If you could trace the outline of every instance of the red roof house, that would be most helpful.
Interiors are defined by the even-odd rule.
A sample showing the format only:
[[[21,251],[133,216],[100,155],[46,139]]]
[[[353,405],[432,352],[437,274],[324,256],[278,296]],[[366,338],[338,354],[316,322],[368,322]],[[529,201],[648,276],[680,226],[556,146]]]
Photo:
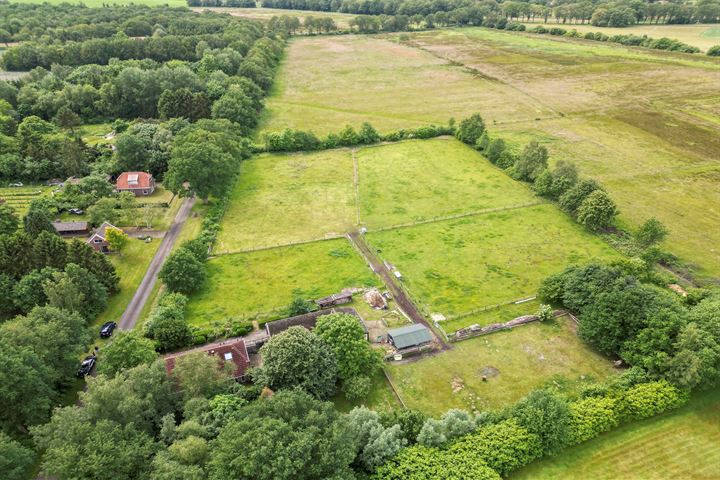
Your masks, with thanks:
[[[118,228],[108,222],[103,222],[93,233],[87,240],[86,243],[90,245],[94,250],[102,253],[106,253],[110,252],[109,245],[106,236],[107,236],[106,232],[108,228]]]
[[[118,192],[129,191],[133,193],[137,196],[147,196],[153,194],[155,187],[155,180],[151,174],[144,172],[123,172],[118,177],[116,181],[116,189]]]
[[[246,345],[243,339],[234,339],[205,345],[201,347],[171,354],[164,357],[165,366],[168,375],[172,374],[175,367],[176,359],[181,357],[190,353],[203,352],[217,357],[218,361],[219,367],[223,367],[226,362],[232,362],[235,367],[233,371],[233,377],[237,380],[244,381],[250,365],[249,356]]]

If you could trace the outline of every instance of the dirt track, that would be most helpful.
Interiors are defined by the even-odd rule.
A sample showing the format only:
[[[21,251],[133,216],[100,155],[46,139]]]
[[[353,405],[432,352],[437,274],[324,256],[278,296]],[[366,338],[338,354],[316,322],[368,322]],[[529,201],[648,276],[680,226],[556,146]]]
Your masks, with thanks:
[[[394,299],[402,311],[416,323],[424,324],[432,333],[436,338],[439,345],[445,350],[452,348],[443,338],[437,335],[430,324],[420,312],[402,288],[398,284],[395,276],[375,254],[365,241],[363,237],[358,231],[348,233],[349,239],[361,252],[370,265],[373,271],[380,275],[393,296]]]
[[[185,222],[188,218],[195,201],[195,198],[186,198],[180,208],[170,228],[162,239],[161,243],[132,299],[125,310],[118,323],[118,328],[122,330],[131,330],[135,325],[144,307],[150,296],[158,277],[159,272],[167,257],[170,253]]]

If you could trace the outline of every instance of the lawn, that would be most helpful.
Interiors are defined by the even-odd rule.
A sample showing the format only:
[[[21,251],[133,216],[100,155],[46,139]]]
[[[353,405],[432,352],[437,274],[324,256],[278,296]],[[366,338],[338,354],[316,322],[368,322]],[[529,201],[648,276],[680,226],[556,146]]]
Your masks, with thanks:
[[[337,409],[342,412],[348,412],[355,407],[364,406],[376,411],[390,411],[402,407],[393,392],[383,372],[379,371],[372,379],[372,383],[370,391],[367,397],[359,400],[351,401],[346,398],[342,392],[338,391],[331,399]]]
[[[606,243],[583,229],[553,205],[544,204],[518,209],[491,213],[382,232],[368,232],[367,239],[380,253],[381,257],[398,268],[408,289],[424,302],[429,311],[447,316],[460,314],[478,308],[516,300],[534,295],[543,279],[571,264],[613,258],[617,255]]]
[[[313,299],[339,292],[344,288],[377,285],[378,281],[361,257],[345,239],[337,239],[253,252],[218,256],[208,261],[208,279],[200,292],[191,296],[187,315],[191,324],[200,325],[233,317],[253,317],[269,318],[267,314],[282,316],[280,310],[288,305],[297,296]]]
[[[564,392],[574,392],[589,382],[602,380],[615,373],[610,361],[590,350],[575,334],[573,321],[566,316],[546,323],[529,324],[510,331],[504,331],[455,343],[451,350],[404,364],[389,364],[387,369],[399,394],[408,407],[422,410],[428,414],[438,416],[451,408],[458,408],[479,411],[502,408],[515,402],[531,391],[544,385],[554,385]],[[487,376],[487,381],[483,382],[482,375]]]
[[[107,135],[113,132],[112,123],[100,123],[98,124],[86,124],[77,128],[77,132],[85,143],[91,146],[114,144],[116,137],[106,138]]]
[[[6,204],[10,206],[14,209],[16,214],[20,217],[24,216],[30,206],[30,203],[36,198],[49,194],[52,188],[44,185],[26,185],[22,187],[0,187],[0,199],[4,200]]]
[[[450,139],[434,139],[411,141],[361,149],[356,153],[359,175],[360,220],[362,224],[370,229],[429,219],[445,215],[453,215],[538,201],[526,186],[509,178],[507,174],[490,164],[474,150],[458,141]]]
[[[303,154],[281,155],[261,155],[242,163],[239,180],[232,193],[229,207],[225,214],[215,250],[216,253],[235,252],[252,248],[282,245],[295,242],[315,240],[343,234],[354,226],[357,218],[353,182],[353,165],[350,150],[341,149]]]
[[[630,479],[659,480],[669,479],[706,480],[718,478],[720,466],[720,391],[716,389],[694,395],[690,402],[681,409],[641,422],[633,423],[612,431],[584,444],[565,450],[556,457],[536,462],[512,475],[513,480],[534,480],[549,479],[558,480],[584,478],[598,480]]]
[[[601,32],[611,36],[614,35],[629,35],[629,34],[641,36],[646,35],[653,38],[660,38],[665,37],[675,39],[697,47],[704,51],[715,45],[720,44],[720,27],[715,24],[667,25],[668,24],[642,24],[619,28],[607,27],[599,27],[591,25],[577,25],[573,24],[563,25],[557,25],[553,21],[543,26],[549,28],[558,26],[567,30],[574,29],[581,33],[592,32]],[[525,23],[529,29],[540,24],[539,23]]]
[[[137,239],[131,238],[121,253],[111,253],[108,257],[115,267],[120,279],[120,292],[110,297],[106,310],[98,316],[94,324],[98,325],[107,321],[118,321],[135,293],[146,272],[148,266],[161,242],[161,239],[154,239],[149,244]]]

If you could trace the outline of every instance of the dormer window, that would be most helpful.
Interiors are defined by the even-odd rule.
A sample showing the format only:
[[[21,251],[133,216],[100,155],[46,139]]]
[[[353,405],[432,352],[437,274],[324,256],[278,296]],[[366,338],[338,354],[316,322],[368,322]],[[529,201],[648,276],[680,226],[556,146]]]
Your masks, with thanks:
[[[139,175],[137,174],[129,174],[128,177],[128,185],[138,185],[139,183]]]
[[[231,352],[228,352],[224,354],[224,359],[227,361],[231,361],[233,357]]]

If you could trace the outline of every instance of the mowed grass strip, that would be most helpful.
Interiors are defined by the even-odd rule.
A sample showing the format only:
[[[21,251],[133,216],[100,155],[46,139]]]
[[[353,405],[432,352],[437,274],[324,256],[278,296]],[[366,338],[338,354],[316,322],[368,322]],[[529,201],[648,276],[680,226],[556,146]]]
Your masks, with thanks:
[[[452,117],[460,119],[480,111],[490,120],[509,118],[528,120],[553,113],[535,100],[498,82],[473,75],[464,70],[426,52],[390,40],[371,36],[346,35],[296,38],[291,40],[267,104],[261,127],[262,131],[276,131],[288,127],[322,134],[339,131],[346,123],[358,127],[363,122],[369,122],[382,132],[402,128],[412,128],[432,123],[445,124]]]
[[[408,407],[421,410],[431,415],[439,416],[450,408],[460,408],[478,411],[503,408],[512,404],[534,389],[546,385],[552,385],[566,392],[575,392],[591,381],[600,381],[615,373],[610,361],[587,348],[574,331],[572,320],[563,317],[549,322],[529,324],[509,331],[504,331],[455,343],[453,349],[409,363],[388,365],[387,370],[399,394]],[[482,380],[483,375],[487,376],[487,381]]]
[[[234,188],[229,205],[222,222],[222,226],[215,249],[216,253],[234,252],[251,249],[321,239],[331,235],[341,235],[354,226],[357,219],[353,181],[354,173],[350,150],[341,149],[288,155],[260,155],[242,163],[238,184]]]
[[[188,318],[191,324],[200,325],[233,317],[252,317],[273,312],[288,305],[295,296],[312,299],[339,292],[344,288],[378,285],[377,279],[361,257],[345,239],[337,239],[247,253],[224,255],[208,260],[208,279],[200,292],[192,295],[188,307]]]
[[[431,313],[453,315],[534,295],[543,279],[571,264],[612,259],[618,254],[599,238],[587,232],[552,204],[540,205],[387,231],[367,233],[368,241],[379,251],[381,256],[399,269],[408,288],[418,297],[424,300]]]
[[[653,480],[677,479],[698,480],[710,480],[720,477],[720,390],[716,390],[695,394],[688,404],[682,408],[662,416],[626,425],[581,445],[562,451],[558,456],[534,463],[510,476],[514,480],[566,480],[582,478],[598,480],[634,479]]]
[[[513,180],[505,173],[488,162],[473,149],[455,139],[434,139],[409,141],[361,149],[356,154],[359,171],[360,220],[362,224],[371,229],[430,219],[440,216],[458,214],[533,202],[539,200],[526,186]]]

